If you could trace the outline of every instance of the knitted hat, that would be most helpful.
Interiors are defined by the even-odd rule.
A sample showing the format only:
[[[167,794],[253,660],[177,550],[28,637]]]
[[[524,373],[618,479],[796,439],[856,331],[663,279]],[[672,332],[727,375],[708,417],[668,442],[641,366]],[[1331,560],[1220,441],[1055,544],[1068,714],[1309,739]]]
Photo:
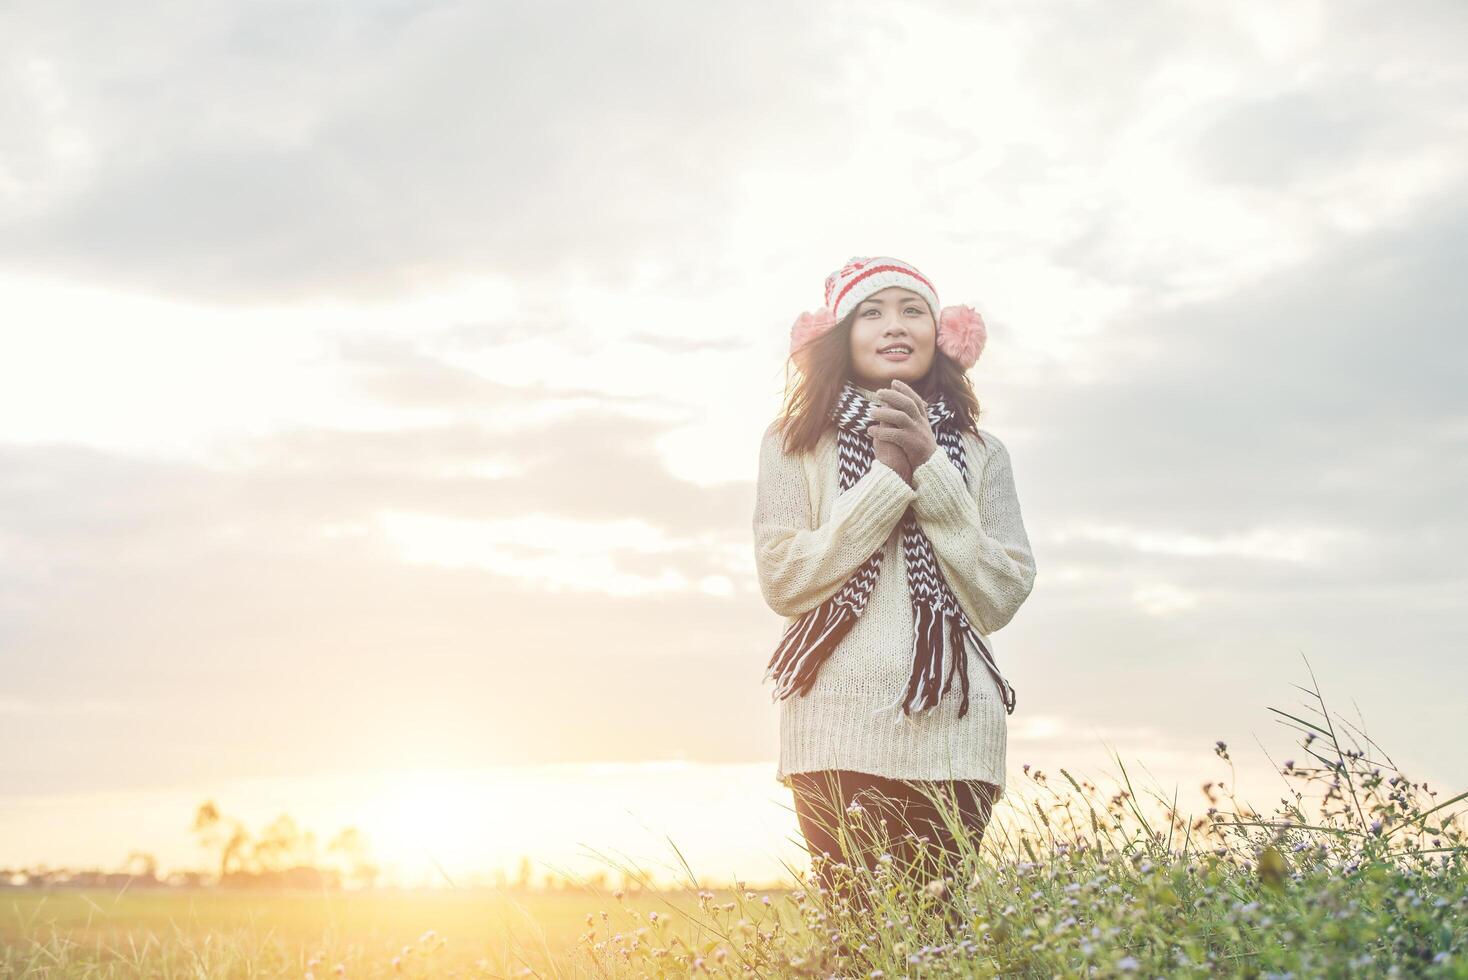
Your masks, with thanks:
[[[791,355],[831,330],[863,300],[882,289],[898,286],[914,291],[926,301],[937,322],[936,347],[966,370],[974,365],[980,355],[987,339],[986,328],[980,315],[968,305],[940,308],[935,288],[928,278],[911,265],[891,257],[853,257],[844,266],[827,277],[825,283],[825,306],[812,313],[802,313],[791,327]]]

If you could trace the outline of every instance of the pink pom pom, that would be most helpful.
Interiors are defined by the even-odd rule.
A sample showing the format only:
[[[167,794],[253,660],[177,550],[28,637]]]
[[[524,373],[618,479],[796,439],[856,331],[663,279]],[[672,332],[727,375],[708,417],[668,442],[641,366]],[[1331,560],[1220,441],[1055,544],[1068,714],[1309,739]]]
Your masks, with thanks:
[[[836,321],[834,314],[828,307],[822,306],[819,310],[813,312],[802,312],[791,327],[791,342],[790,349],[792,353],[812,342],[835,327]]]
[[[939,320],[936,342],[940,350],[967,371],[978,359],[987,341],[987,331],[981,315],[969,305],[943,307]]]

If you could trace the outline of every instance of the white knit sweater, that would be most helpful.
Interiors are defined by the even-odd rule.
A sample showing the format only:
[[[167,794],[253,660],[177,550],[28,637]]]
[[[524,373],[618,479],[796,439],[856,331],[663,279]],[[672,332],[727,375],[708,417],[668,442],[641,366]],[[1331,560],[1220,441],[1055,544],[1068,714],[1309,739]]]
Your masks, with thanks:
[[[957,715],[961,695],[957,678],[937,707],[908,717],[898,707],[872,714],[900,698],[910,675],[914,624],[900,542],[900,520],[910,504],[951,590],[1007,678],[1013,678],[991,635],[1009,622],[1032,590],[1036,569],[1018,502],[1009,455],[1001,441],[984,429],[985,446],[969,432],[962,432],[971,489],[941,447],[913,473],[914,489],[894,470],[875,458],[869,471],[844,493],[838,491],[836,433],[829,428],[812,451],[792,456],[785,453],[773,422],[762,439],[753,528],[759,581],[766,603],[785,620],[766,654],[767,661],[788,624],[835,593],[876,549],[885,549],[879,577],[862,615],[822,666],[809,692],[781,700],[781,747],[776,779],[789,787],[789,774],[836,767],[901,779],[979,779],[1005,787],[1007,716],[998,689],[976,650],[969,651],[970,704],[963,719]],[[951,652],[948,627],[944,622],[944,652]],[[876,402],[874,390],[859,388]]]

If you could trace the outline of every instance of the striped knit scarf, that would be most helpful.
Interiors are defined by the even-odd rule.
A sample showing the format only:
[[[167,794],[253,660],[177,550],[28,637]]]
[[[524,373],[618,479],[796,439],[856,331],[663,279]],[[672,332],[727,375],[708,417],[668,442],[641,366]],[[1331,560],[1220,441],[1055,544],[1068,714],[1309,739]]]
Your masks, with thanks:
[[[901,537],[914,623],[911,672],[904,695],[878,712],[902,705],[903,715],[911,715],[914,695],[918,712],[935,707],[951,685],[955,668],[959,673],[962,695],[959,717],[966,716],[970,700],[965,638],[972,641],[1002,694],[1007,713],[1014,713],[1015,691],[1000,672],[986,644],[958,604],[938,567],[930,542],[909,506],[901,520]],[[862,613],[878,578],[885,548],[875,551],[834,595],[789,625],[764,675],[776,680],[775,700],[809,692],[818,671]],[[830,415],[837,427],[839,492],[846,491],[868,472],[875,458],[874,445],[866,430],[875,422],[869,411],[875,405],[847,380]],[[940,447],[968,483],[967,463],[954,414],[941,396],[928,403],[927,417]],[[943,677],[943,620],[948,620],[953,655],[947,676]]]

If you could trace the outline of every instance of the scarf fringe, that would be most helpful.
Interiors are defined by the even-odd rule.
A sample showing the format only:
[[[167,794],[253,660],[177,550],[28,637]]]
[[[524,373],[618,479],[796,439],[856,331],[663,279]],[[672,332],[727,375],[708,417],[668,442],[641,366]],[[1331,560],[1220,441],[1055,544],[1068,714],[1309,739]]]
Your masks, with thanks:
[[[856,615],[850,606],[831,599],[810,611],[791,624],[767,667],[765,679],[774,679],[777,685],[772,693],[772,702],[784,699],[794,694],[804,695],[813,684],[821,664],[855,623]]]
[[[915,600],[913,604],[914,632],[911,659],[911,668],[907,687],[897,700],[872,713],[881,713],[900,706],[904,715],[912,715],[914,694],[918,695],[916,710],[920,712],[936,706],[944,691],[938,689],[942,681],[942,623],[941,609],[935,609],[924,601]]]
[[[1015,708],[1016,700],[1014,688],[1002,674],[993,658],[992,654],[980,635],[964,617],[962,621],[963,633],[972,639],[985,666],[993,678],[1000,692],[1007,714],[1012,714]]]
[[[952,651],[951,663],[947,682],[945,684],[945,691],[950,684],[954,670],[958,671],[960,675],[962,700],[959,711],[960,719],[966,715],[969,704],[969,684],[967,651],[959,617],[953,616],[948,619]]]
[[[925,696],[931,690],[931,683],[924,685],[925,698],[919,703],[918,711],[931,710],[951,688],[953,675],[957,672],[959,677],[961,698],[958,717],[965,717],[970,706],[970,682],[968,668],[968,639],[977,649],[981,660],[996,683],[1007,714],[1013,714],[1016,703],[1015,689],[1001,673],[981,635],[960,612],[948,618],[951,642],[951,655],[947,677],[936,699],[930,700]],[[908,689],[901,698],[872,712],[875,716],[902,706],[897,722],[911,713],[909,704],[914,688],[918,686],[916,667],[909,679]],[[941,655],[934,670],[941,671]],[[915,650],[919,641],[915,635]],[[929,672],[923,671],[922,676],[927,677]]]

